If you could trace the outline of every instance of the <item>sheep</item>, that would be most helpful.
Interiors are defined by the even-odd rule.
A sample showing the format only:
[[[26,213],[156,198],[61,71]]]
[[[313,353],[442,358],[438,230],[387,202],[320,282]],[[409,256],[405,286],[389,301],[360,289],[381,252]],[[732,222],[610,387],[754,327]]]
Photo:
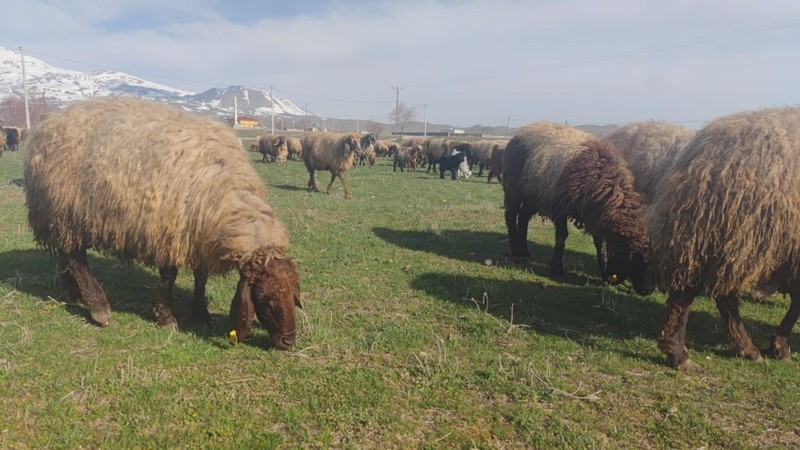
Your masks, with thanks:
[[[694,131],[681,126],[661,121],[649,121],[632,123],[617,129],[602,139],[620,150],[635,178],[634,187],[643,197],[646,204],[651,204],[658,182],[672,165],[694,135]]]
[[[456,180],[460,169],[465,168],[469,170],[467,158],[466,154],[459,152],[454,154],[445,156],[439,159],[439,164],[440,178],[444,180],[444,173],[447,171],[451,171],[451,180]]]
[[[6,137],[5,146],[6,150],[14,151],[18,150],[21,138],[22,132],[21,128],[10,126],[2,127]]]
[[[739,315],[738,295],[750,286],[761,285],[790,295],[791,303],[788,311],[772,336],[765,355],[781,359],[790,358],[788,337],[800,314],[800,237],[796,224],[800,222],[800,183],[796,175],[800,169],[800,109],[787,107],[737,113],[714,120],[698,132],[660,183],[648,219],[658,286],[667,293],[668,316],[658,340],[670,366],[683,370],[698,371],[703,369],[690,359],[685,346],[685,335],[689,312],[695,296],[705,294],[715,301],[729,337],[732,349],[740,356],[756,361],[762,361],[762,354],[753,344]]]
[[[359,156],[358,165],[363,165],[366,163],[370,169],[375,163],[375,149],[374,145],[376,141],[375,136],[369,133],[362,136],[360,141],[360,145],[362,150]]]
[[[472,152],[472,157],[471,161],[479,165],[479,170],[477,176],[482,176],[485,168],[491,168],[491,156],[494,148],[502,146],[505,147],[508,141],[484,140],[480,140],[471,144]]]
[[[287,138],[284,136],[276,136],[272,141],[271,147],[269,150],[272,157],[275,162],[279,164],[287,161],[289,153],[288,148]]]
[[[549,122],[538,122],[521,128],[505,149],[503,157],[504,176],[503,180],[505,215],[511,256],[527,256],[527,229],[530,218],[537,213],[552,220],[556,229],[555,252],[550,265],[550,274],[554,277],[564,277],[563,252],[568,232],[567,223],[569,219],[592,235],[597,246],[603,239],[609,243],[610,251],[609,262],[598,260],[603,279],[621,282],[630,277],[635,291],[646,295],[653,290],[646,272],[648,260],[648,240],[640,197],[633,187],[633,177],[616,151],[609,145],[578,129]]]
[[[302,144],[300,139],[295,137],[289,136],[285,137],[287,147],[288,157],[295,160],[302,160],[303,157]]]
[[[377,140],[374,144],[375,153],[377,157],[381,157],[390,156],[389,151],[389,146],[391,142],[383,140]]]
[[[302,138],[303,148],[303,159],[309,174],[308,187],[315,192],[319,191],[315,179],[315,170],[328,170],[331,174],[331,179],[326,191],[330,195],[334,181],[337,177],[341,180],[345,193],[345,198],[350,199],[352,195],[343,174],[353,165],[354,159],[361,153],[360,138],[358,134],[354,133],[341,134],[335,133],[312,133]]]
[[[262,163],[266,163],[271,160],[275,161],[277,156],[276,148],[275,147],[275,143],[279,140],[280,136],[276,135],[265,135],[257,137],[258,146],[258,150],[262,155]]]
[[[428,166],[427,170],[429,173],[432,169],[436,173],[436,164],[444,157],[449,155],[456,144],[454,141],[447,139],[432,139],[428,141],[427,150],[427,158]]]
[[[398,165],[403,173],[405,166],[410,166],[413,171],[416,171],[417,162],[418,156],[424,152],[422,146],[418,144],[418,145],[398,147],[397,144],[392,143],[390,146],[390,150],[393,156],[393,171],[396,171]]]
[[[469,178],[472,174],[472,173],[469,167],[468,158],[466,158],[459,164],[457,172],[458,172],[458,176],[464,178]]]
[[[490,158],[489,168],[489,172],[487,176],[487,183],[491,183],[492,178],[495,177],[497,178],[498,182],[502,184],[502,164],[505,147],[505,145],[495,144],[492,150]]]
[[[1,126],[0,128],[0,157],[2,157],[6,144],[6,135]]]
[[[211,322],[204,293],[208,276],[238,269],[239,281],[231,306],[232,336],[243,339],[248,335],[254,314],[266,328],[273,344],[280,349],[291,348],[295,340],[295,306],[302,308],[296,267],[285,251],[290,237],[265,199],[265,189],[230,127],[208,118],[201,118],[155,102],[125,97],[75,102],[64,111],[48,115],[29,135],[24,170],[24,181],[29,223],[37,243],[59,257],[61,279],[71,299],[88,305],[92,319],[103,327],[111,324],[111,310],[105,293],[89,268],[86,250],[91,247],[105,254],[158,267],[161,281],[154,313],[159,326],[175,327],[177,322],[170,306],[174,284],[179,267],[191,266],[194,276],[194,291],[191,310],[192,322]]]

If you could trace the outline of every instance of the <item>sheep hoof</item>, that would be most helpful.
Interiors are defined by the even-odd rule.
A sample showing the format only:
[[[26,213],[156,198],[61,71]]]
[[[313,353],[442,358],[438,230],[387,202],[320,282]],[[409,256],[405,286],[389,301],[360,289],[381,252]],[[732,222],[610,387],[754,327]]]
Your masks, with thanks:
[[[192,324],[198,326],[203,326],[201,325],[210,326],[211,324],[211,318],[210,314],[206,308],[201,308],[203,309],[197,308],[192,310],[190,319]]]
[[[770,339],[770,344],[768,348],[764,350],[763,354],[769,357],[780,360],[786,360],[790,358],[791,354],[791,350],[786,337],[780,337],[773,335]]]
[[[675,369],[681,372],[692,373],[702,373],[706,370],[701,366],[697,364],[690,359],[687,358],[686,360],[676,366]]]

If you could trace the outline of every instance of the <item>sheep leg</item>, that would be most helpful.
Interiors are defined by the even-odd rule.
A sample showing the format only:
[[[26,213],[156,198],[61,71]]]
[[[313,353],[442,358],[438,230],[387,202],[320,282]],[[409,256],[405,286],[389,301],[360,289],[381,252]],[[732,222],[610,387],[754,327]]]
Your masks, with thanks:
[[[194,290],[191,308],[191,320],[194,325],[211,325],[211,317],[207,307],[207,302],[205,292],[208,276],[205,270],[201,269],[196,269],[193,271],[194,277]]]
[[[509,238],[510,256],[517,257],[523,257],[531,255],[527,248],[527,237],[528,223],[533,213],[526,207],[524,202],[517,202],[509,201],[505,213],[505,217]]]
[[[792,329],[800,316],[800,286],[796,286],[790,290],[791,303],[789,309],[775,332],[770,339],[770,344],[768,348],[765,352],[768,356],[778,359],[788,359],[792,353],[788,341],[788,337]]]
[[[731,347],[738,355],[758,362],[763,361],[760,351],[753,344],[749,335],[744,327],[742,319],[739,313],[738,298],[736,295],[726,295],[716,298],[715,301],[729,337]]]
[[[345,191],[345,199],[351,199],[352,195],[348,185],[344,177],[342,171],[337,174],[333,175],[330,183],[327,189],[328,194],[331,194],[332,186],[336,177],[340,179]]]
[[[659,348],[666,354],[668,363],[670,366],[679,370],[691,372],[699,372],[703,371],[702,367],[690,360],[685,345],[685,334],[688,321],[688,317],[693,301],[697,294],[691,291],[670,291],[667,301],[668,313],[667,320],[662,329],[658,342]]]
[[[479,163],[479,171],[477,175],[478,177],[482,176],[484,168],[484,164],[482,163],[483,162]]]
[[[608,256],[606,242],[603,238],[593,236],[593,239],[596,250],[596,255],[600,274],[605,282],[607,275],[606,271],[607,271]]]
[[[554,254],[550,266],[550,276],[553,278],[563,278],[565,274],[563,259],[563,255],[565,246],[565,242],[568,236],[567,217],[561,217],[554,220],[555,228],[555,239]]]
[[[86,306],[87,305],[81,293],[80,288],[76,280],[69,270],[69,261],[66,255],[62,255],[59,264],[59,278],[63,288],[67,290],[68,301]]]
[[[88,305],[92,319],[100,325],[104,327],[110,325],[111,315],[111,309],[106,296],[99,283],[92,273],[88,263],[88,259],[85,247],[73,252],[66,256],[62,256],[66,263],[66,268],[74,281],[80,294],[80,298]]]
[[[315,170],[311,169],[312,170],[309,170],[310,177],[308,183],[308,187],[311,191],[315,192],[319,192],[315,179]]]
[[[161,280],[159,288],[159,299],[153,310],[159,326],[177,328],[177,321],[170,306],[172,302],[173,290],[178,271],[176,267],[167,266],[158,268]]]

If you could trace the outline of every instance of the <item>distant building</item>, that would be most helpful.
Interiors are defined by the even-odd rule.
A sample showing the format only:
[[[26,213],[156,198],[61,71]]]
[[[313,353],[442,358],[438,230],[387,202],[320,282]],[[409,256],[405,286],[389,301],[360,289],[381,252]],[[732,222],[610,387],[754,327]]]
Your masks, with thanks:
[[[252,128],[261,128],[261,121],[255,118],[247,116],[239,115],[238,118],[238,122],[236,125],[243,127]],[[229,117],[225,119],[229,125],[234,126],[234,117]]]

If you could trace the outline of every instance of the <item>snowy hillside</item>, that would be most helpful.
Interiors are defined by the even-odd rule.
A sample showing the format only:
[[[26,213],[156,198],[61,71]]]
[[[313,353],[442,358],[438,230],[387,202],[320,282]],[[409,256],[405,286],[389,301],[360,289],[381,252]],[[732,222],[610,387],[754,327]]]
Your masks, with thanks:
[[[113,70],[98,70],[83,72],[55,67],[26,54],[25,59],[25,68],[29,97],[45,97],[48,102],[60,107],[75,100],[116,95],[125,95],[149,98],[176,104],[193,111],[208,113],[218,116],[229,116],[233,114],[235,96],[239,114],[263,117],[270,116],[274,105],[276,115],[293,115],[297,116],[305,114],[303,110],[288,100],[277,97],[271,99],[269,92],[238,86],[219,89],[215,88],[201,93],[195,93],[166,86]],[[0,46],[0,99],[12,95],[22,96],[23,86],[20,56],[18,52]]]

